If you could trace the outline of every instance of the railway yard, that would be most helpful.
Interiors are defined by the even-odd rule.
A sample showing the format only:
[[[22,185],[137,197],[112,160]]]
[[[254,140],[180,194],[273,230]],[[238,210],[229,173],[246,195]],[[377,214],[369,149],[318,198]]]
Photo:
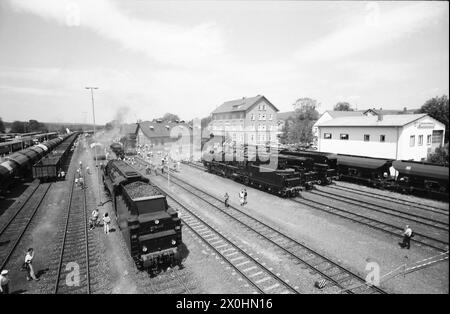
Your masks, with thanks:
[[[329,185],[317,185],[311,190],[301,191],[300,197],[282,198],[207,172],[201,162],[184,162],[178,170],[156,174],[146,172],[150,161],[137,156],[127,163],[140,176],[146,177],[166,195],[167,204],[177,212],[182,224],[182,242],[178,247],[182,265],[169,265],[152,272],[141,270],[130,255],[129,243],[122,236],[111,195],[102,184],[102,168],[106,160],[99,160],[96,168],[94,155],[85,137],[81,135],[62,166],[66,171],[64,180],[20,180],[0,202],[0,268],[9,270],[10,293],[108,293],[150,293],[177,294],[181,293],[274,294],[334,294],[338,293],[361,294],[448,293],[448,259],[449,215],[448,203],[373,188],[337,180]],[[110,234],[104,234],[101,224],[90,231],[89,224],[93,208],[98,208],[101,218],[105,212],[112,216]],[[27,281],[25,272],[21,268],[26,251],[31,247],[35,250],[34,269],[39,281]],[[411,249],[403,249],[399,246],[406,223],[412,226],[415,234],[411,241]],[[367,285],[367,277],[374,266],[379,267],[379,285]],[[247,204],[240,206],[238,194],[245,187],[248,193]],[[75,178],[84,177],[85,189],[75,184]],[[225,192],[230,196],[228,208],[223,203]],[[77,171],[80,161],[83,166],[81,172]]]

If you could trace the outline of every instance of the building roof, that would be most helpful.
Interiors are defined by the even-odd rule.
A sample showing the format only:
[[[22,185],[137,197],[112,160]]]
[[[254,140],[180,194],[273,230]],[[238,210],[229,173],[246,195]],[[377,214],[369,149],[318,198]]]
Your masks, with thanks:
[[[362,116],[363,114],[366,110],[362,111],[361,110],[357,111],[336,111],[328,110],[330,111],[325,111],[333,118],[343,117],[350,116]]]
[[[125,124],[121,125],[120,132],[121,134],[125,134],[136,133],[138,124],[137,123],[133,123],[131,124]]]
[[[239,112],[246,111],[252,107],[260,101],[264,99],[267,102],[274,107],[276,111],[279,111],[273,104],[269,102],[265,96],[261,95],[256,95],[258,96],[247,98],[248,97],[243,97],[243,98],[225,102],[213,111],[212,114],[222,113],[235,112]]]
[[[428,115],[425,114],[403,114],[399,115],[397,114],[395,115],[382,115],[382,119],[378,122],[378,116],[354,116],[338,117],[331,120],[320,123],[317,127],[332,126],[359,126],[364,127],[383,126],[388,127],[403,126],[415,121]]]
[[[170,132],[174,127],[178,126],[188,128],[186,129],[191,130],[191,127],[186,123],[168,122],[164,121],[160,122],[154,121],[145,121],[139,123],[139,127],[142,131],[145,136],[149,138],[168,137],[170,137]]]

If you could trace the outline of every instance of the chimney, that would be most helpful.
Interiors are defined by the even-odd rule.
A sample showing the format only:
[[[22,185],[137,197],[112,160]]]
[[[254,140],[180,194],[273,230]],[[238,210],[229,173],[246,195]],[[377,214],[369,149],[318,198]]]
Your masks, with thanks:
[[[382,121],[383,119],[383,115],[380,113],[379,112],[377,119],[377,121]]]
[[[407,111],[407,107],[404,107],[403,110],[405,113]]]

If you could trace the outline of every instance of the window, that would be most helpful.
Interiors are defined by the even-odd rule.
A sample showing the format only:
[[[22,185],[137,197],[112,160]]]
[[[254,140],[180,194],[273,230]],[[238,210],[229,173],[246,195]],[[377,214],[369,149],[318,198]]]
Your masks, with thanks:
[[[385,135],[380,135],[380,142],[385,142]]]
[[[262,120],[266,120],[266,115],[264,114],[262,114]]]
[[[408,146],[413,147],[415,146],[415,136],[413,135],[411,136],[410,137],[410,145]]]
[[[366,134],[364,136],[364,141],[367,141],[365,142],[370,141],[370,135]]]
[[[418,145],[421,146],[423,145],[423,135],[419,135],[418,140]]]
[[[431,135],[427,135],[427,145],[431,145],[432,140],[432,136]]]
[[[255,120],[255,115],[253,114],[251,114],[251,120]]]
[[[273,120],[273,114],[269,114],[269,120]]]
[[[332,139],[332,134],[330,133],[324,133],[324,139]]]
[[[349,135],[347,134],[340,134],[340,139],[343,140],[348,140],[349,139]]]

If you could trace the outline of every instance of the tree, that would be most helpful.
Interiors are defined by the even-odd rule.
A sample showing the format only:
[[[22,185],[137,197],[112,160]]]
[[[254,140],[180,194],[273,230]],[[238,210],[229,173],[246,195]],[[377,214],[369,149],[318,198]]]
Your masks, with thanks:
[[[320,104],[316,100],[309,98],[299,98],[293,105],[295,109],[294,117],[288,119],[285,124],[282,137],[288,143],[295,143],[310,144],[314,139],[314,135],[312,129],[313,125],[318,120],[319,114],[316,109]]]
[[[428,158],[428,162],[439,164],[442,164],[448,167],[449,163],[449,143],[448,143],[444,146],[440,146],[436,149],[434,153],[429,155]]]
[[[1,117],[0,118],[0,131],[1,133],[5,133],[5,127]]]
[[[160,118],[161,120],[166,121],[173,121],[180,120],[180,118],[175,114],[170,113],[166,113],[162,118]]]
[[[48,130],[45,124],[41,123],[36,120],[29,120],[28,125],[28,132],[48,132]]]
[[[354,111],[351,107],[351,105],[347,102],[339,102],[334,106],[333,110],[336,111]]]
[[[425,104],[415,113],[425,113],[437,120],[445,125],[445,143],[448,143],[449,139],[449,101],[447,96],[445,95],[439,97],[435,97],[425,102]]]
[[[10,133],[26,133],[27,131],[27,123],[25,122],[17,121],[17,120],[12,123]]]

